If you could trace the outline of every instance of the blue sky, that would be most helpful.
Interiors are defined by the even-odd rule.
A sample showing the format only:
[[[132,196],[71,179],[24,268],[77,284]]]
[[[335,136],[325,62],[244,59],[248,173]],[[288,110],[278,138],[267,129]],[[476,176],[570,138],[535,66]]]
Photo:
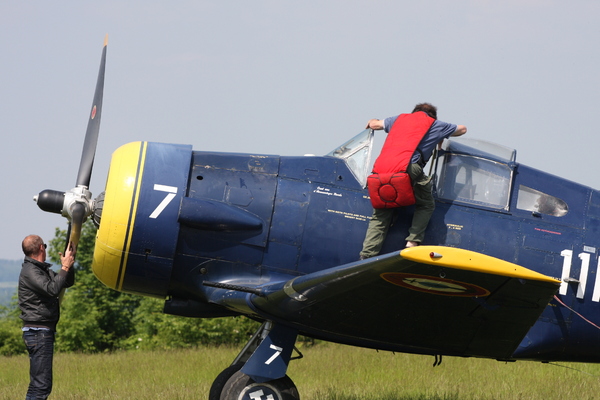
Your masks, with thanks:
[[[468,126],[468,136],[517,148],[517,161],[600,189],[600,177],[596,172],[598,135],[593,123],[600,101],[600,58],[598,54],[600,2],[588,0],[574,2],[530,0],[484,1],[301,1],[110,1],[95,3],[69,1],[51,3],[36,1],[0,3],[0,82],[1,178],[2,192],[0,258],[21,259],[20,240],[34,232],[50,241],[56,227],[67,227],[64,218],[40,211],[31,198],[42,189],[68,190],[74,186],[105,33],[109,36],[103,116],[91,187],[94,197],[103,190],[111,154],[119,145],[138,140],[191,144],[194,149],[288,155],[324,154],[362,130],[367,120],[410,111],[416,103],[426,101],[437,105],[439,119]]]

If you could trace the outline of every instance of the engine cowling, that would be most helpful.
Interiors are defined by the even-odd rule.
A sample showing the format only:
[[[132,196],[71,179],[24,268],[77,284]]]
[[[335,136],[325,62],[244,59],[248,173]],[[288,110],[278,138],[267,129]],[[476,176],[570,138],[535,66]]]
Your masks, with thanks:
[[[121,147],[113,153],[104,196],[101,219],[97,235],[92,268],[94,273],[105,285],[120,291],[164,298],[166,296],[175,255],[179,230],[178,216],[181,199],[185,195],[192,156],[191,146],[186,146],[146,142],[134,142]]]

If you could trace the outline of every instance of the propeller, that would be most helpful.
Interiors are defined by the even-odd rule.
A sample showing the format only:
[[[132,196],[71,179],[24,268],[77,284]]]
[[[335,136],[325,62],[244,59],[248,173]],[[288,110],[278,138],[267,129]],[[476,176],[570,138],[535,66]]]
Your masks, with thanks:
[[[34,200],[40,209],[44,211],[61,214],[68,219],[69,223],[67,234],[67,247],[70,242],[73,248],[77,248],[83,224],[87,218],[94,211],[94,202],[89,188],[99,132],[101,116],[108,35],[105,38],[100,65],[96,87],[87,127],[80,164],[76,181],[76,187],[66,192],[47,189],[34,196]]]

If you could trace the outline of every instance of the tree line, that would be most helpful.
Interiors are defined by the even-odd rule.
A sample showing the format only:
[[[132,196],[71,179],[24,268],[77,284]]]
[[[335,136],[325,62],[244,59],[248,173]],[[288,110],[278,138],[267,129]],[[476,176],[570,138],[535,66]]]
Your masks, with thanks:
[[[76,273],[76,284],[67,290],[62,300],[60,321],[58,325],[55,345],[56,351],[86,353],[136,349],[163,349],[192,347],[200,345],[217,345],[245,343],[258,327],[260,323],[244,317],[202,319],[174,316],[162,313],[164,300],[139,296],[118,292],[103,285],[94,275],[91,269],[96,232],[95,226],[89,221],[84,224],[77,252]],[[26,354],[22,339],[20,312],[15,294],[9,306],[0,306],[0,355]],[[60,263],[59,251],[65,248],[66,231],[56,228],[55,236],[49,243],[49,259],[54,263]]]

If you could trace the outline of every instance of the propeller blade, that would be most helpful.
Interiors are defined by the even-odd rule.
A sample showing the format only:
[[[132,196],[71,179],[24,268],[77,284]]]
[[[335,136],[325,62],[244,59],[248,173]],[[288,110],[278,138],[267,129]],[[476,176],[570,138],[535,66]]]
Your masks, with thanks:
[[[66,237],[66,239],[64,251],[66,253],[67,250],[69,246],[71,232],[72,224],[73,223],[69,222],[68,225]]]
[[[99,71],[94,97],[87,128],[83,148],[76,184],[76,186],[82,186],[89,188],[92,170],[96,149],[100,125],[102,105],[106,57],[108,34],[105,38]]]
[[[74,249],[76,249],[80,238],[83,224],[86,218],[86,213],[85,206],[80,203],[75,203],[72,207],[72,215],[71,222],[69,228],[70,233],[67,244],[70,242],[72,243]]]

